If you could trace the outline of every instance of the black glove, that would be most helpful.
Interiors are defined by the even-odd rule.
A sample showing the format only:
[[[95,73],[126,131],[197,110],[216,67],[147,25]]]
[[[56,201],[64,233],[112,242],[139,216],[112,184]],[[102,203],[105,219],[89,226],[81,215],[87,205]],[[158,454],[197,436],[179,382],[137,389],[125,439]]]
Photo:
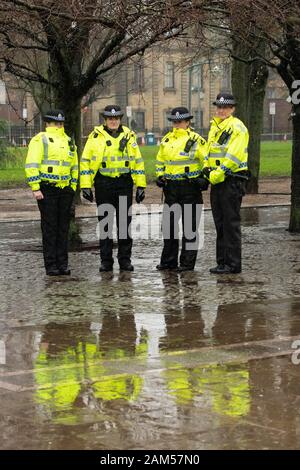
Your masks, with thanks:
[[[212,171],[210,167],[204,167],[202,170],[202,176],[207,177],[205,178],[209,179],[210,172]]]
[[[82,196],[87,200],[91,202],[93,202],[93,193],[91,189],[89,188],[83,188],[82,191]]]
[[[209,181],[207,179],[200,176],[195,178],[194,179],[193,177],[192,182],[197,185],[200,191],[204,191],[208,189],[209,185]]]
[[[145,196],[145,188],[141,187],[137,187],[136,192],[136,201],[138,204],[144,200]]]
[[[156,185],[160,188],[164,188],[166,186],[166,182],[163,176],[159,176],[156,181]]]

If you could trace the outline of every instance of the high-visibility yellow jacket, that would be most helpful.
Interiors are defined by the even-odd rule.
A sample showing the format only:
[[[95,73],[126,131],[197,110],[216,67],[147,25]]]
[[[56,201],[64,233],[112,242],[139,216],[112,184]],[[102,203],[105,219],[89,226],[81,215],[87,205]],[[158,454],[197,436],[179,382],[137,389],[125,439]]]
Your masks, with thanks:
[[[189,129],[179,129],[175,128],[166,134],[162,140],[159,151],[156,158],[156,176],[158,177],[162,176],[167,179],[176,180],[182,180],[188,178],[193,178],[198,177],[201,173],[205,156],[207,155],[207,142],[199,134]],[[191,138],[194,142],[189,151],[186,151],[186,144]]]
[[[99,171],[102,175],[114,178],[126,173],[130,173],[134,183],[140,187],[146,187],[146,182],[144,164],[136,139],[136,135],[128,128],[122,125],[122,132],[115,138],[107,132],[103,125],[94,128],[94,130],[89,136],[83,151],[80,164],[80,184],[81,188],[91,188],[97,171]],[[123,138],[128,139],[123,151],[119,149],[120,143]]]
[[[166,368],[164,375],[169,393],[173,397],[177,404],[183,405],[192,403],[196,397],[201,396],[203,401],[213,408],[213,410],[219,414],[234,417],[239,417],[246,416],[250,411],[251,400],[250,387],[250,376],[247,367],[236,365],[208,364],[203,367],[188,369],[179,364],[174,363],[171,368]]]
[[[28,183],[33,191],[39,190],[41,181],[45,181],[55,183],[57,187],[62,188],[70,185],[75,192],[78,181],[78,164],[76,147],[72,140],[65,132],[64,128],[54,127],[47,127],[45,132],[41,132],[32,138],[29,144],[25,167],[25,171]]]
[[[248,131],[243,122],[233,116],[231,116],[222,121],[221,119],[216,117],[212,120],[208,138],[208,154],[205,159],[204,166],[209,167],[213,170],[210,174],[209,181],[214,185],[223,182],[228,174],[239,172],[248,169],[247,160],[248,162],[248,148],[249,136]],[[227,133],[227,141],[226,138],[226,134],[223,133]]]
[[[80,342],[75,346],[70,346],[64,351],[49,355],[44,349],[40,351],[35,361],[34,374],[37,387],[34,394],[35,400],[47,413],[56,423],[66,424],[74,424],[80,420],[80,407],[73,405],[88,387],[89,391],[89,397],[98,400],[110,401],[117,400],[136,401],[142,391],[144,379],[139,375],[130,373],[112,373],[106,374],[107,370],[104,366],[103,360],[106,352],[101,351],[97,345],[89,342]],[[109,352],[114,356],[113,351]]]

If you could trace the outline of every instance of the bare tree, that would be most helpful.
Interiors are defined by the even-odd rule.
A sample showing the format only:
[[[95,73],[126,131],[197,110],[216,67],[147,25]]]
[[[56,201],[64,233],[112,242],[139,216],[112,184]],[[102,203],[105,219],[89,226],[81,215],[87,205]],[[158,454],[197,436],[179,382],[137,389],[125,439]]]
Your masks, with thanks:
[[[299,0],[216,0],[200,6],[201,10],[211,13],[201,21],[201,26],[222,35],[222,41],[218,44],[219,48],[230,51],[231,56],[237,61],[244,63],[247,67],[238,67],[235,61],[234,81],[234,87],[242,97],[248,77],[248,87],[253,87],[250,106],[245,103],[238,109],[241,115],[246,108],[248,126],[254,125],[252,140],[250,147],[251,152],[258,148],[258,142],[253,142],[253,136],[259,139],[259,130],[261,126],[261,120],[255,110],[255,99],[262,103],[266,78],[265,65],[276,70],[286,85],[291,98],[291,116],[293,127],[291,206],[289,229],[291,231],[300,232],[300,33]],[[258,168],[256,164],[255,174],[258,175]],[[196,9],[199,2],[195,2]],[[250,155],[250,166],[252,159]],[[254,109],[254,119],[252,114]]]
[[[78,145],[80,141],[80,113],[81,101],[93,87],[101,85],[103,75],[136,54],[141,54],[151,45],[174,38],[182,34],[190,22],[191,18],[198,14],[200,1],[196,12],[191,2],[180,0],[116,0],[112,2],[108,0],[62,0],[58,2],[51,0],[2,0],[0,8],[0,34],[1,38],[0,59],[4,65],[4,71],[22,80],[33,92],[38,106],[42,112],[49,106],[64,108],[67,117],[66,124],[67,131],[74,135]]]
[[[300,75],[300,31],[299,4],[298,0],[275,0],[271,2],[267,0],[257,0],[245,1],[227,0],[226,4],[231,16],[231,34],[242,41],[251,53],[247,64],[259,61],[277,70],[286,85],[291,97],[291,117],[293,125],[292,175],[292,183],[291,208],[289,230],[295,232],[300,232],[300,101],[299,97]],[[239,15],[235,14],[238,7]],[[263,42],[264,48],[260,47]]]

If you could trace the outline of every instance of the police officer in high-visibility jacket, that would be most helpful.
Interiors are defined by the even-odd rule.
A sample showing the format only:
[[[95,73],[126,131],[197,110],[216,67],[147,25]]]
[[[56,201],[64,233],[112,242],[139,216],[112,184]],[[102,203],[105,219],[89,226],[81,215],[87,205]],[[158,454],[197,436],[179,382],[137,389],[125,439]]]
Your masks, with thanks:
[[[129,228],[131,221],[131,210],[133,194],[133,184],[137,187],[135,199],[137,203],[142,202],[145,196],[146,179],[145,177],[144,162],[137,143],[135,133],[120,123],[123,113],[118,105],[107,105],[102,114],[104,118],[104,125],[96,126],[87,141],[82,155],[80,167],[80,184],[84,198],[93,201],[92,185],[94,184],[96,200],[100,225],[104,218],[108,218],[108,222],[100,232],[100,255],[101,261],[100,272],[113,271],[113,243],[111,217],[107,210],[102,214],[105,206],[109,205],[111,212],[116,211],[118,246],[118,260],[121,271],[133,271],[135,267],[131,264],[132,244],[132,239],[129,232]]]
[[[26,176],[41,213],[41,221],[44,261],[46,274],[50,276],[61,275],[70,275],[70,270],[68,266],[68,236],[71,206],[78,182],[78,170],[77,151],[74,142],[64,131],[65,116],[62,110],[49,110],[43,118],[46,124],[46,130],[32,138],[29,144],[25,167]]]
[[[189,271],[194,269],[197,256],[199,237],[198,230],[203,201],[201,191],[207,189],[208,183],[202,176],[202,170],[204,158],[207,154],[207,143],[201,136],[190,128],[190,122],[193,117],[186,107],[177,107],[172,110],[168,120],[173,123],[173,130],[167,133],[162,140],[156,160],[156,167],[157,185],[163,188],[165,199],[163,214],[163,230],[164,244],[160,262],[157,266],[157,270],[168,270],[177,269],[181,271]],[[178,268],[179,241],[178,236],[178,224],[180,215],[182,219],[183,232],[181,253],[179,261],[180,265]]]
[[[208,153],[204,165],[204,171],[211,184],[211,206],[217,234],[217,245],[216,250],[217,266],[209,271],[214,274],[221,274],[240,273],[242,268],[241,257],[241,243],[240,210],[242,197],[245,193],[245,187],[248,176],[248,146],[249,136],[248,131],[243,122],[233,116],[236,103],[232,94],[226,93],[219,93],[214,103],[216,110],[215,116],[212,120],[208,138]]]

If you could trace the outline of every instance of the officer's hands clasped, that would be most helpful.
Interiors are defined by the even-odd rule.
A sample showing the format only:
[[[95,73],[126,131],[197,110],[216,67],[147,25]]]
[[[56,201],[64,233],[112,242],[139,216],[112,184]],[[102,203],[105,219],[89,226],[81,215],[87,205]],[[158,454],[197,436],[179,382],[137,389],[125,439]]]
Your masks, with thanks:
[[[136,192],[136,199],[135,197],[137,204],[141,203],[144,200],[145,196],[145,188],[141,187],[137,187]]]
[[[89,188],[83,188],[82,190],[82,194],[83,198],[84,198],[90,202],[93,202],[94,199],[92,190]]]

